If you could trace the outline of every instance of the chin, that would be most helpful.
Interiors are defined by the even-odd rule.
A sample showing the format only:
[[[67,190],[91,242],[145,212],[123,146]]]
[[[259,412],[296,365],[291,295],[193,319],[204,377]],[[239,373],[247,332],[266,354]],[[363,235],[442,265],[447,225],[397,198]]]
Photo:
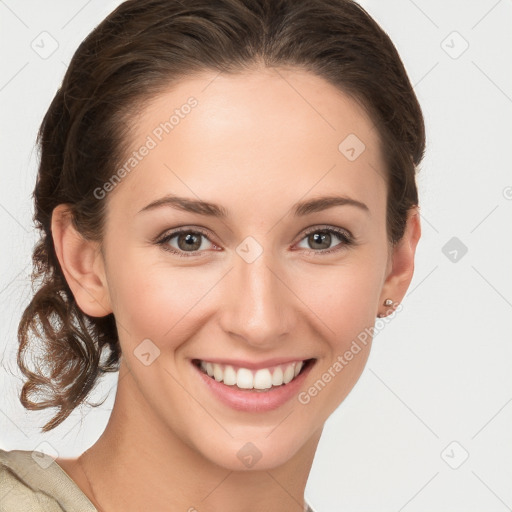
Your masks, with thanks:
[[[281,426],[273,427],[274,431],[267,428],[258,430],[253,427],[247,430],[247,435],[239,435],[231,438],[227,433],[213,436],[199,434],[200,442],[195,444],[195,448],[202,456],[218,466],[230,471],[262,471],[275,469],[286,464],[299,455],[306,446],[311,437],[304,429],[298,430],[297,422],[285,420]]]

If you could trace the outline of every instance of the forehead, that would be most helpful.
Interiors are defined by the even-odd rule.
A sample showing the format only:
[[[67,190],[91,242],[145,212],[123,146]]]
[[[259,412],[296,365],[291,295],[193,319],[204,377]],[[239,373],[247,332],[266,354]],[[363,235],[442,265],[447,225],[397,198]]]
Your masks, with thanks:
[[[300,198],[334,192],[347,194],[365,202],[382,202],[385,192],[384,173],[378,134],[370,118],[357,102],[321,78],[305,71],[294,69],[265,69],[232,75],[208,72],[183,80],[152,99],[132,121],[130,146],[134,152],[126,155],[122,181],[111,193],[110,202],[117,207],[138,211],[149,202],[167,193],[204,199],[241,211],[251,211],[263,205],[296,203]]]

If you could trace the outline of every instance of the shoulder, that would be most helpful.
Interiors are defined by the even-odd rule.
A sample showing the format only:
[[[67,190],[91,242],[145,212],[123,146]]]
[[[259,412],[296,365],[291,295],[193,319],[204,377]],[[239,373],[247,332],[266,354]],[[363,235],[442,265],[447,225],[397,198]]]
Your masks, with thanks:
[[[69,512],[77,510],[85,512],[96,512],[96,508],[92,504],[71,479],[54,461],[52,457],[38,451],[12,450],[8,451],[0,449],[0,512]]]

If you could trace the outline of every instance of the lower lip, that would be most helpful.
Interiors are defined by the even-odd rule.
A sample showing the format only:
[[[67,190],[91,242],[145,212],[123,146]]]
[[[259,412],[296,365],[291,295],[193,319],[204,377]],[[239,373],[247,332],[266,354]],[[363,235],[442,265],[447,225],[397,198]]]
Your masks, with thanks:
[[[314,365],[315,361],[311,361],[303,371],[298,376],[288,383],[271,389],[267,391],[243,390],[235,386],[229,386],[217,381],[203,372],[193,363],[191,364],[202,380],[208,387],[211,392],[223,403],[235,410],[249,412],[264,412],[274,410],[280,407],[292,398],[297,395],[300,389],[311,369]]]

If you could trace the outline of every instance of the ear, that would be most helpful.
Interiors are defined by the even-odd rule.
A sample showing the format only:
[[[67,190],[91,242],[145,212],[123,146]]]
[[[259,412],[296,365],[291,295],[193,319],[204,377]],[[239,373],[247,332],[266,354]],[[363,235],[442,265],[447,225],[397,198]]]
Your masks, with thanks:
[[[405,295],[413,276],[414,270],[414,263],[416,248],[421,235],[420,215],[418,207],[413,207],[408,212],[406,227],[403,238],[392,249],[388,265],[388,272],[382,290],[378,305],[379,311],[383,312],[383,316],[392,311],[402,300]],[[383,302],[387,299],[392,299],[394,306],[385,306]]]
[[[51,230],[56,253],[66,280],[72,292],[78,307],[85,313],[94,317],[102,317],[112,312],[109,293],[105,274],[103,258],[100,249],[99,242],[87,240],[76,230],[72,222],[72,215],[67,204],[60,204],[52,211]]]

